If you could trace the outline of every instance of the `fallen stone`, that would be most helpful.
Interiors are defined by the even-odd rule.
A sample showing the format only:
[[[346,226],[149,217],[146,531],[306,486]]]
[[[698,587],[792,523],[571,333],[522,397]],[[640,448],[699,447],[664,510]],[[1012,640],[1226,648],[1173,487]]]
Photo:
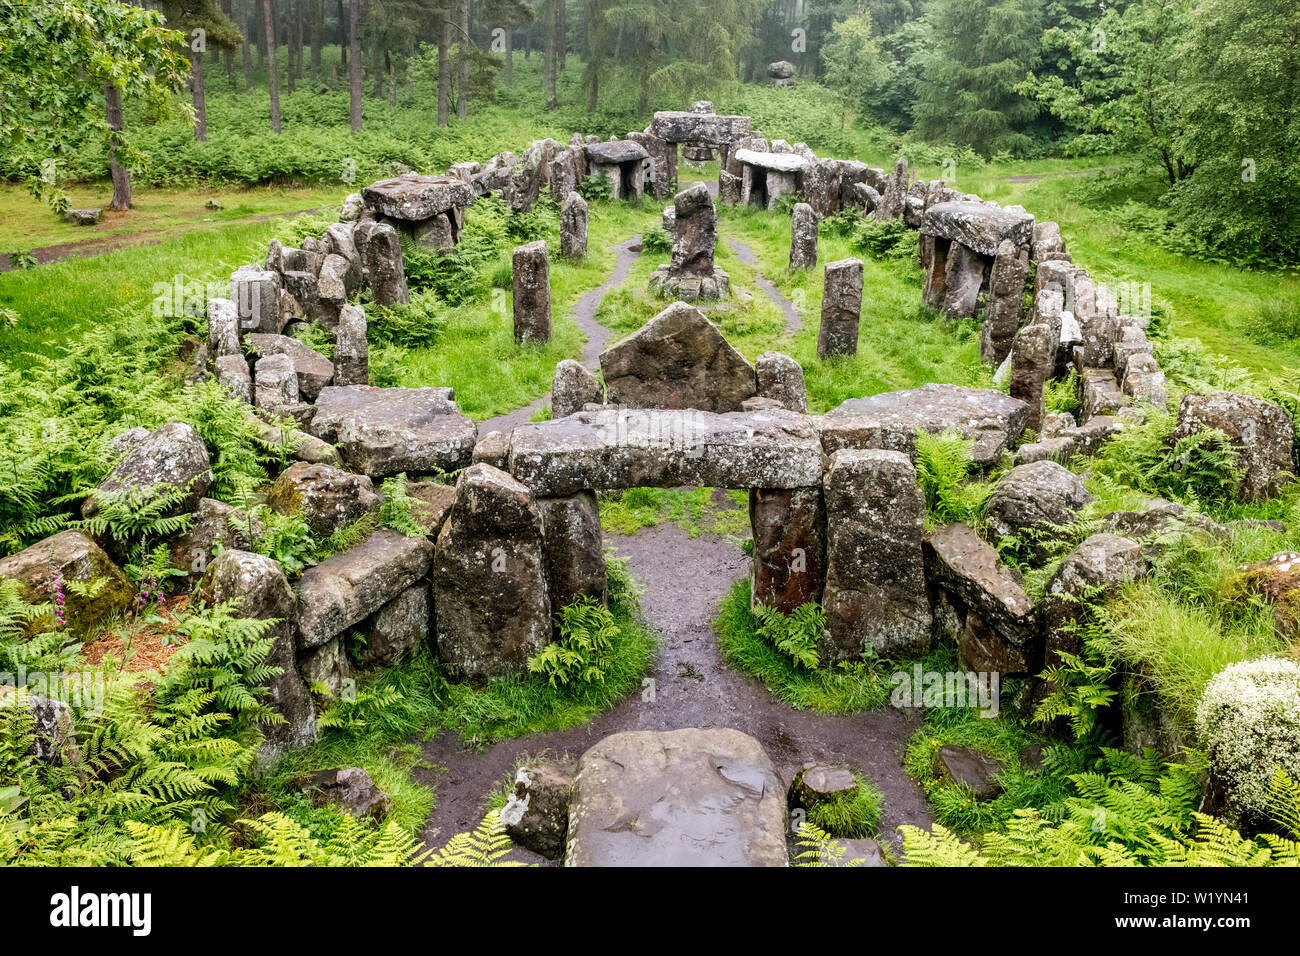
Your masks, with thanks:
[[[183,576],[172,578],[171,587],[182,592],[188,591],[206,571],[216,549],[250,551],[254,542],[265,532],[264,523],[256,515],[214,499],[204,498],[199,503],[193,522],[186,530],[172,539],[170,546],[172,567],[187,572]]]
[[[150,499],[168,489],[182,489],[187,493],[164,513],[169,516],[192,512],[212,482],[211,462],[204,441],[190,424],[171,422],[156,429],[132,448],[98,485],[96,495],[87,496],[81,510],[83,518],[91,518],[100,513],[100,497],[124,494]]]
[[[517,770],[512,790],[500,815],[506,832],[516,844],[552,860],[559,859],[564,853],[568,828],[569,802],[578,766],[577,760],[569,758],[546,758],[532,761]]]
[[[315,535],[323,539],[368,515],[377,513],[382,499],[373,489],[370,478],[330,466],[296,462],[283,472],[271,487],[267,501],[271,508],[285,515],[301,515]]]
[[[734,729],[708,729],[684,729],[666,732],[633,731],[615,734],[596,744],[581,757],[570,803],[565,866],[787,866],[785,792],[766,753],[755,739]]]
[[[604,389],[594,373],[577,361],[570,359],[564,359],[556,365],[551,394],[551,418],[562,418],[580,411],[586,404],[602,404],[604,400]]]
[[[358,819],[383,820],[391,808],[391,798],[378,787],[368,773],[362,768],[323,770],[299,776],[295,782],[299,789],[308,796],[314,807],[332,805]]]
[[[1214,428],[1223,432],[1240,453],[1240,465],[1244,470],[1237,495],[1243,501],[1256,502],[1277,494],[1281,487],[1292,480],[1295,429],[1287,412],[1278,405],[1256,398],[1225,391],[1207,393],[1192,393],[1184,397],[1179,408],[1177,424],[1169,439],[1171,444],[1186,436]]]
[[[955,523],[938,528],[925,536],[925,565],[929,580],[949,591],[965,607],[973,609],[1002,635],[1017,645],[1026,645],[1033,639],[1035,626],[1034,606],[1014,574],[1003,562],[998,552],[982,540],[972,528],[965,524]]]
[[[29,604],[51,604],[51,611],[25,624],[22,629],[31,635],[46,630],[60,629],[57,612],[61,581],[87,585],[102,579],[105,584],[96,592],[82,594],[63,586],[63,628],[75,635],[90,635],[104,621],[116,614],[124,614],[136,601],[136,588],[105,551],[88,536],[79,531],[66,530],[40,541],[17,553],[0,559],[0,578],[18,581],[22,600]]]
[[[245,340],[256,356],[284,355],[291,361],[298,383],[298,394],[308,402],[314,401],[322,388],[330,384],[334,377],[334,365],[330,360],[298,340],[287,336],[262,333],[254,333],[246,336]]]
[[[1076,474],[1054,461],[1039,461],[1012,468],[997,484],[987,503],[986,516],[990,530],[996,535],[1020,537],[1032,553],[1042,558],[1047,556],[1049,542],[1060,534],[1056,529],[1070,524],[1092,497]]]
[[[934,759],[934,773],[942,779],[961,786],[971,791],[977,801],[989,801],[1003,791],[997,779],[1006,767],[1001,761],[973,748],[954,745],[943,745],[936,753]]]
[[[237,353],[218,356],[214,361],[216,380],[233,400],[253,404],[253,382],[251,372],[247,361],[242,354]]]

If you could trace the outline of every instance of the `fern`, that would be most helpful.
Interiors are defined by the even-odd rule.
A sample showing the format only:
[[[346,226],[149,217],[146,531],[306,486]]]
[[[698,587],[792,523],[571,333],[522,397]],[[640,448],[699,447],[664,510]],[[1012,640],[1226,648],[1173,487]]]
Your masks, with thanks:
[[[985,481],[971,481],[973,439],[964,439],[955,429],[936,434],[917,428],[914,433],[915,459],[918,481],[925,497],[927,509],[927,523],[931,525],[960,522],[978,525],[982,519],[986,503],[993,490],[993,483]]]
[[[814,823],[806,821],[800,824],[796,834],[796,847],[794,855],[794,863],[795,867],[861,866],[864,861],[859,858],[844,859],[847,853],[847,848]]]
[[[817,646],[825,632],[825,611],[819,604],[809,602],[802,605],[787,616],[775,608],[761,605],[754,610],[754,616],[757,622],[756,633],[799,666],[811,670],[817,669],[820,662]]]
[[[614,640],[618,637],[618,625],[609,609],[589,596],[583,596],[561,610],[559,617],[559,640],[548,644],[528,661],[529,672],[545,676],[550,686],[562,686],[574,683],[590,684],[603,682],[612,664]]]
[[[420,537],[426,535],[426,528],[416,519],[416,508],[420,500],[408,494],[406,474],[402,473],[393,478],[386,479],[382,485],[383,500],[379,514],[379,525],[397,531],[407,537]]]
[[[503,859],[513,848],[513,844],[501,825],[499,810],[492,810],[474,831],[453,836],[446,845],[428,857],[427,865],[437,867],[513,867],[523,864]]]

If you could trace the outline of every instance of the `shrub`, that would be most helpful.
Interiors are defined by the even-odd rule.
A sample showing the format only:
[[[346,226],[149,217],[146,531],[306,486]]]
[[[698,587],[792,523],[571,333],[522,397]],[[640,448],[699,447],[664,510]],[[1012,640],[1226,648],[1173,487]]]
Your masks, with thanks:
[[[644,252],[656,254],[670,253],[673,241],[670,234],[659,225],[646,230],[642,234],[642,241]]]
[[[549,644],[528,661],[529,672],[544,675],[552,686],[560,686],[575,682],[590,684],[603,682],[610,666],[614,640],[618,632],[618,625],[610,611],[590,596],[583,596],[560,611],[559,618],[560,639]]]
[[[1266,816],[1270,800],[1269,784],[1279,767],[1294,779],[1300,776],[1300,664],[1293,660],[1267,657],[1230,665],[1208,683],[1196,713],[1197,734],[1209,755],[1214,776],[1222,784],[1229,809],[1242,819],[1258,820]]]

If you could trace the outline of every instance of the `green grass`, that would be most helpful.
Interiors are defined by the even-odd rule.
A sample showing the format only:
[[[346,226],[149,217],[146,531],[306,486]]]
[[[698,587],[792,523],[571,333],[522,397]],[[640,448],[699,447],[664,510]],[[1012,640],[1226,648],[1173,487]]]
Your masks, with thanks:
[[[858,784],[853,791],[819,803],[808,810],[808,821],[836,838],[853,839],[869,837],[875,835],[883,807],[883,794],[860,773],[854,772]]]
[[[713,502],[715,488],[701,487],[685,489],[634,488],[619,492],[601,493],[599,502],[602,528],[608,533],[630,535],[645,527],[653,527],[665,522],[673,522],[688,532],[692,538],[706,533],[735,538],[747,537],[750,529],[747,491],[731,489],[724,492],[728,504],[720,507]]]
[[[850,713],[881,707],[888,703],[892,686],[890,676],[894,668],[885,662],[857,663],[826,669],[809,670],[795,665],[756,632],[757,623],[750,609],[750,581],[746,578],[736,583],[722,602],[714,624],[724,658],[729,665],[762,681],[769,692],[796,710],[811,710],[823,713]]]

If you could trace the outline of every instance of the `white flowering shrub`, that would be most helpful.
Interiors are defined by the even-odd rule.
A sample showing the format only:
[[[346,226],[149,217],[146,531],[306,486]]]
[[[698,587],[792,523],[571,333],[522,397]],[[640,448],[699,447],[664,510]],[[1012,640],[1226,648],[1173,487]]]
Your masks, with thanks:
[[[1300,779],[1300,663],[1290,659],[1264,658],[1229,665],[1208,683],[1195,715],[1198,735],[1209,756],[1211,769],[1224,788],[1228,805],[1237,815],[1261,818],[1268,808],[1269,782],[1278,765],[1294,779]]]

